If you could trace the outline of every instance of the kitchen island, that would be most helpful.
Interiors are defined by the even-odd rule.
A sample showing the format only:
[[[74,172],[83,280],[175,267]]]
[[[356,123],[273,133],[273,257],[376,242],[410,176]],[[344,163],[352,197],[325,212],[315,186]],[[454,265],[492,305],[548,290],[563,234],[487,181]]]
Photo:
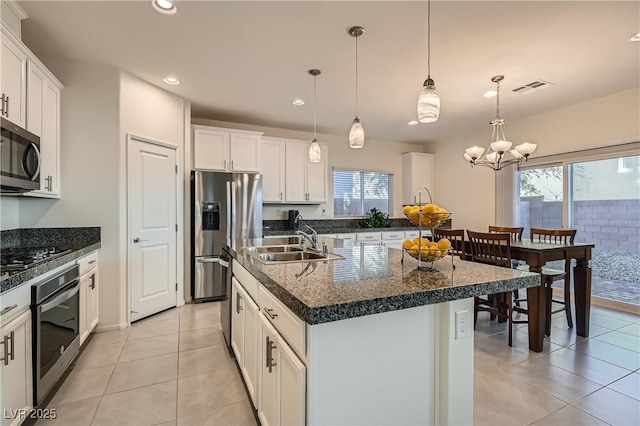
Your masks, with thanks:
[[[345,257],[341,260],[264,264],[241,247],[293,243],[295,239],[244,240],[235,242],[230,251],[235,260],[232,272],[240,283],[255,279],[258,287],[257,294],[246,284],[241,296],[255,299],[258,320],[263,322],[262,332],[248,339],[256,339],[258,368],[257,393],[252,399],[262,423],[284,424],[288,418],[308,424],[473,424],[473,296],[540,286],[540,275],[468,262],[448,257],[436,262],[436,271],[416,270],[417,261],[407,256],[401,264],[402,251],[382,246],[321,237],[320,243],[326,243],[330,252]],[[298,394],[275,392],[280,401],[274,402],[260,390],[269,380],[274,350],[285,354],[293,363],[277,358],[285,375],[279,381],[298,385]],[[238,360],[247,383],[246,364],[253,356],[242,356]],[[278,344],[274,344],[274,331],[280,331]],[[302,323],[302,331],[294,332],[297,322]],[[243,344],[244,352],[254,343],[250,341]],[[269,334],[272,325],[277,329]]]

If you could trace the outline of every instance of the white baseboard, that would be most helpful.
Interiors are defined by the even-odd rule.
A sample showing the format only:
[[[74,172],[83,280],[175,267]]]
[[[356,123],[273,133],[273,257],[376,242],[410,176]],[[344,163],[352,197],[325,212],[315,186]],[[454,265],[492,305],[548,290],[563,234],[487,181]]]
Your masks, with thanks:
[[[640,306],[632,304],[614,300],[591,295],[591,301],[592,305],[603,307],[619,311],[640,315]],[[553,296],[559,298],[563,298],[564,294],[563,289],[553,288]],[[573,293],[571,293],[572,301],[575,301]]]
[[[128,323],[123,323],[119,324],[106,326],[102,326],[98,325],[94,330],[95,333],[120,330],[125,328],[128,327]]]

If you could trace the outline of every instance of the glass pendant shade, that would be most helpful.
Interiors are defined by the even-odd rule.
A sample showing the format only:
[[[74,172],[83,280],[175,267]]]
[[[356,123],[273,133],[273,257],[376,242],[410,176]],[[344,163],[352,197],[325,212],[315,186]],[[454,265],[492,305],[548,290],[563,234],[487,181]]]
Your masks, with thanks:
[[[535,151],[537,147],[537,144],[533,143],[526,143],[528,142],[515,146],[515,150],[524,156],[528,156],[529,155]]]
[[[515,149],[510,149],[509,151],[512,156],[516,159],[518,160],[523,158],[523,155]]]
[[[365,140],[363,127],[358,117],[356,117],[353,121],[349,134],[349,143],[351,148],[363,148]]]
[[[484,147],[474,146],[469,148],[465,149],[465,154],[469,156],[472,159],[477,159],[481,157],[484,152]]]
[[[309,161],[313,163],[317,163],[321,161],[321,148],[318,143],[317,139],[313,139],[310,146],[309,147]]]
[[[503,153],[507,151],[511,148],[512,144],[511,142],[503,140],[499,140],[490,144],[491,148],[495,151],[499,153]]]
[[[429,77],[425,82],[422,90],[419,95],[417,107],[418,119],[420,123],[429,123],[437,121],[439,117],[440,107],[440,98],[435,87],[434,81]]]
[[[486,160],[492,163],[496,163],[499,158],[499,154],[497,152],[493,152],[491,153],[486,155]]]

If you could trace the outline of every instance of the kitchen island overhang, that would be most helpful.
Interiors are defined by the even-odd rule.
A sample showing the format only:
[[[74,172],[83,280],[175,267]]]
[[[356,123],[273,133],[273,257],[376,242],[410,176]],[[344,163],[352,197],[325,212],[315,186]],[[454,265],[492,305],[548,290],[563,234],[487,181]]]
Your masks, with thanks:
[[[311,272],[305,269],[309,262],[264,264],[241,249],[245,246],[291,244],[291,240],[279,239],[237,241],[231,255],[270,292],[306,324],[304,352],[298,355],[306,366],[306,424],[473,424],[473,296],[541,285],[538,274],[485,265],[454,259],[454,269],[450,258],[439,261],[433,271],[416,270],[417,262],[406,257],[401,264],[401,251],[382,246],[323,238],[330,251],[346,258],[338,261],[317,261]],[[465,314],[471,332],[456,338],[455,325],[456,312]]]

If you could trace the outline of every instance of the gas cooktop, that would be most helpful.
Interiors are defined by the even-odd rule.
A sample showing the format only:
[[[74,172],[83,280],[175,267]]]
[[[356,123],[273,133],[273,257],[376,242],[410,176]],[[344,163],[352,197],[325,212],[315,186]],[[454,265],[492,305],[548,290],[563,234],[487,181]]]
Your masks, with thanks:
[[[0,273],[10,273],[25,270],[43,261],[52,259],[61,256],[70,252],[71,248],[49,246],[43,247],[31,247],[9,248],[3,248],[0,252]]]

